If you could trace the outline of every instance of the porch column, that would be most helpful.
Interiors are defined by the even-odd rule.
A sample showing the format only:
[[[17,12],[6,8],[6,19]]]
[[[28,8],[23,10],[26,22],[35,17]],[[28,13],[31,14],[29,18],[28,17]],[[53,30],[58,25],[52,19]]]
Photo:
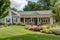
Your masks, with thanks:
[[[5,18],[5,24],[6,22],[6,16]]]
[[[21,23],[21,18],[19,18],[20,20]]]
[[[31,19],[31,24],[32,22],[32,17]]]
[[[3,18],[2,20],[1,18],[2,22],[3,24],[4,22]]]
[[[10,18],[10,22],[12,25],[12,18]]]
[[[53,18],[51,16],[50,20],[50,24],[53,24]]]
[[[10,22],[12,25],[13,22],[12,17],[12,13],[10,12],[9,16],[10,14]]]
[[[37,18],[38,20],[37,24],[39,24],[39,18]]]
[[[41,17],[40,19],[40,25],[41,23]]]
[[[24,19],[24,25],[25,23],[25,17]]]

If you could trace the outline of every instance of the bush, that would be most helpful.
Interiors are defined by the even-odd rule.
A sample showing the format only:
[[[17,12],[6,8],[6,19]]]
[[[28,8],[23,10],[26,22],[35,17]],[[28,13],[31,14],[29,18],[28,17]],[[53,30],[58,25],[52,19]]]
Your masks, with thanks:
[[[20,23],[16,22],[14,22],[13,25],[20,25],[24,26],[25,24],[21,22]]]
[[[34,28],[30,25],[26,25],[25,28],[31,30]]]
[[[45,29],[41,30],[41,32],[51,34],[52,33],[52,29]]]
[[[20,23],[21,26],[25,26],[25,24],[21,22]]]
[[[14,22],[13,25],[20,25],[20,23],[16,22]]]
[[[3,24],[5,27],[10,25],[10,23],[3,23]]]
[[[57,35],[60,35],[60,29],[53,29],[53,33]]]
[[[40,31],[40,27],[38,26],[33,26],[33,30],[36,31]]]
[[[33,29],[31,25],[29,25],[28,28],[30,30],[32,30]]]
[[[56,23],[59,25],[60,25],[60,22]]]
[[[48,27],[42,29],[41,32],[46,33],[50,33],[48,34],[52,33],[52,28],[50,24],[45,25]]]

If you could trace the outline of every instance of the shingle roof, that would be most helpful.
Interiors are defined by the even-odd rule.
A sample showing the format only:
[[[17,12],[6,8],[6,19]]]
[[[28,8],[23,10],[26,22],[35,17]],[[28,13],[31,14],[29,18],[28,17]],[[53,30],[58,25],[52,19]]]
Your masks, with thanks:
[[[52,10],[47,10],[43,11],[27,11],[17,12],[20,16],[21,17],[50,17],[52,13]]]

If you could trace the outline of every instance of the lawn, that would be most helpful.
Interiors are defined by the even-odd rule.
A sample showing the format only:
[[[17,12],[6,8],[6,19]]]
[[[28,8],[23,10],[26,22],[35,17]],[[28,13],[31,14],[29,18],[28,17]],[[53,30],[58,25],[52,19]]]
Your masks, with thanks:
[[[0,28],[0,40],[60,40],[60,37],[56,36],[52,36],[40,34],[26,30],[25,31],[24,26],[10,26],[6,27]]]

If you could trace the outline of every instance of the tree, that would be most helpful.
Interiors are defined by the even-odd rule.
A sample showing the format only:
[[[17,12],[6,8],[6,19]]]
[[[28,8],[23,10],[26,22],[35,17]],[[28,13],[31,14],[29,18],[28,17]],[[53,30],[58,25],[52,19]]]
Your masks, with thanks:
[[[9,14],[10,6],[10,0],[0,0],[0,18],[2,18],[8,15]]]
[[[11,8],[11,10],[18,11],[16,8]]]
[[[50,0],[50,8],[52,9],[56,3],[57,2],[60,0]]]
[[[56,21],[57,22],[55,23],[60,22],[60,2],[58,2],[54,5],[53,12],[53,17]]]
[[[28,6],[27,4],[23,10],[26,11],[33,11],[40,10],[40,5],[37,4],[37,3],[29,1],[28,4]]]
[[[19,12],[23,10],[19,10],[14,7],[10,9],[17,12]]]
[[[40,4],[42,8],[43,7],[42,11],[43,10],[48,10],[52,9],[57,1],[60,1],[58,0],[38,0],[37,4],[38,2],[39,6]]]
[[[39,0],[37,3],[42,6],[40,7],[43,7],[42,11],[43,10],[49,10],[50,9],[49,5],[50,7],[50,0]]]

